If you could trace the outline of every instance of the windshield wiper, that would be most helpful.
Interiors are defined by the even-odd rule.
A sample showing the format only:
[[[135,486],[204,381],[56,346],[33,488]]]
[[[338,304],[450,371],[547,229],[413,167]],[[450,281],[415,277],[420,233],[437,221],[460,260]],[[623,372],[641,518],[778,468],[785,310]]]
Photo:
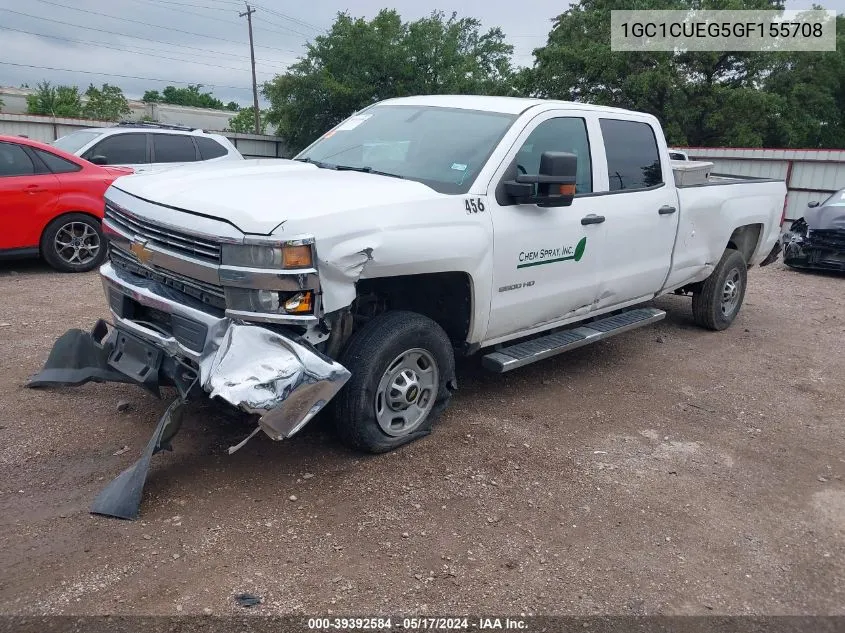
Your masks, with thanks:
[[[304,162],[307,163],[312,164],[319,168],[335,168],[335,166],[330,164],[319,161],[314,160],[308,157],[303,158],[294,158],[293,160],[300,162]]]
[[[401,179],[405,179],[405,177],[398,174],[391,173],[373,169],[372,167],[366,166],[361,167],[342,165],[335,165],[334,169],[338,171],[355,171],[365,173],[385,176],[397,178]]]

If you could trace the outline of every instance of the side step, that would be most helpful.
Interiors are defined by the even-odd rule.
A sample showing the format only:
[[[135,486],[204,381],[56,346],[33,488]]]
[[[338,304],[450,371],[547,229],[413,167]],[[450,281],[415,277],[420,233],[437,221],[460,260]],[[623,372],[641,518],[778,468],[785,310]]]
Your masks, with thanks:
[[[494,372],[502,373],[608,338],[617,334],[657,322],[665,318],[666,312],[655,308],[638,308],[600,319],[572,329],[560,331],[504,347],[485,355],[482,359],[482,367]]]

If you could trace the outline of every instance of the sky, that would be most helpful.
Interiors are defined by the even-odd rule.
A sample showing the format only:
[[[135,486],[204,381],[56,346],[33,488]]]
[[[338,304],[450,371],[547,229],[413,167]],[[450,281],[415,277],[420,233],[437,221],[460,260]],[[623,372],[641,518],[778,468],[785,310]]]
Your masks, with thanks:
[[[224,102],[235,101],[244,106],[252,103],[247,22],[237,14],[244,11],[244,3],[233,0],[0,0],[0,86],[34,85],[43,79],[55,84],[75,84],[84,90],[89,83],[119,85],[129,98],[138,98],[146,91],[172,85],[202,84]],[[323,0],[292,2],[287,0],[257,0],[253,17],[258,84],[281,72],[304,53],[304,43],[330,27],[337,13],[343,10],[353,16],[371,18],[383,7],[395,8],[406,21],[422,17],[436,10],[453,11],[438,0]],[[553,19],[567,8],[566,0],[463,0],[459,15],[480,18],[485,29],[500,25],[514,48],[514,64],[531,65],[533,49],[544,44]],[[787,9],[810,8],[814,0],[787,0]],[[845,13],[845,0],[828,0],[823,7]]]

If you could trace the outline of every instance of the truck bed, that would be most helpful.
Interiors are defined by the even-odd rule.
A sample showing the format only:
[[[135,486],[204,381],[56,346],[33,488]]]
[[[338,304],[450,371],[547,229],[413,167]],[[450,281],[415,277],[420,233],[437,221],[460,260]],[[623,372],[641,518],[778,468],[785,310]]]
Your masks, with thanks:
[[[665,288],[670,289],[705,279],[720,260],[727,243],[741,251],[749,266],[758,264],[765,259],[778,240],[786,192],[786,184],[780,180],[719,174],[712,174],[705,182],[677,188],[680,213],[672,266]]]

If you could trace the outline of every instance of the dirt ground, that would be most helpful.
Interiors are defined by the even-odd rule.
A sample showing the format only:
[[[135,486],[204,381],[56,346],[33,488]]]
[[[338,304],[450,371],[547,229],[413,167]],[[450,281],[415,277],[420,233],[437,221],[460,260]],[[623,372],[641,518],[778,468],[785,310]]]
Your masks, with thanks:
[[[476,360],[464,363],[459,372],[459,393],[431,436],[386,456],[363,456],[341,447],[318,421],[295,439],[277,444],[260,434],[232,457],[224,452],[250,429],[208,407],[195,407],[173,444],[176,451],[155,457],[139,521],[129,522],[89,515],[89,503],[105,484],[135,460],[167,404],[130,385],[90,385],[75,389],[28,391],[22,384],[42,366],[54,340],[69,327],[88,328],[107,311],[97,275],[57,275],[39,263],[2,263],[0,273],[0,614],[176,614],[241,612],[232,595],[249,591],[265,599],[252,613],[289,614],[845,614],[845,278],[793,272],[779,264],[751,271],[749,292],[737,322],[725,333],[704,332],[692,324],[688,299],[672,296],[656,302],[670,314],[666,321],[502,376],[484,373]]]

